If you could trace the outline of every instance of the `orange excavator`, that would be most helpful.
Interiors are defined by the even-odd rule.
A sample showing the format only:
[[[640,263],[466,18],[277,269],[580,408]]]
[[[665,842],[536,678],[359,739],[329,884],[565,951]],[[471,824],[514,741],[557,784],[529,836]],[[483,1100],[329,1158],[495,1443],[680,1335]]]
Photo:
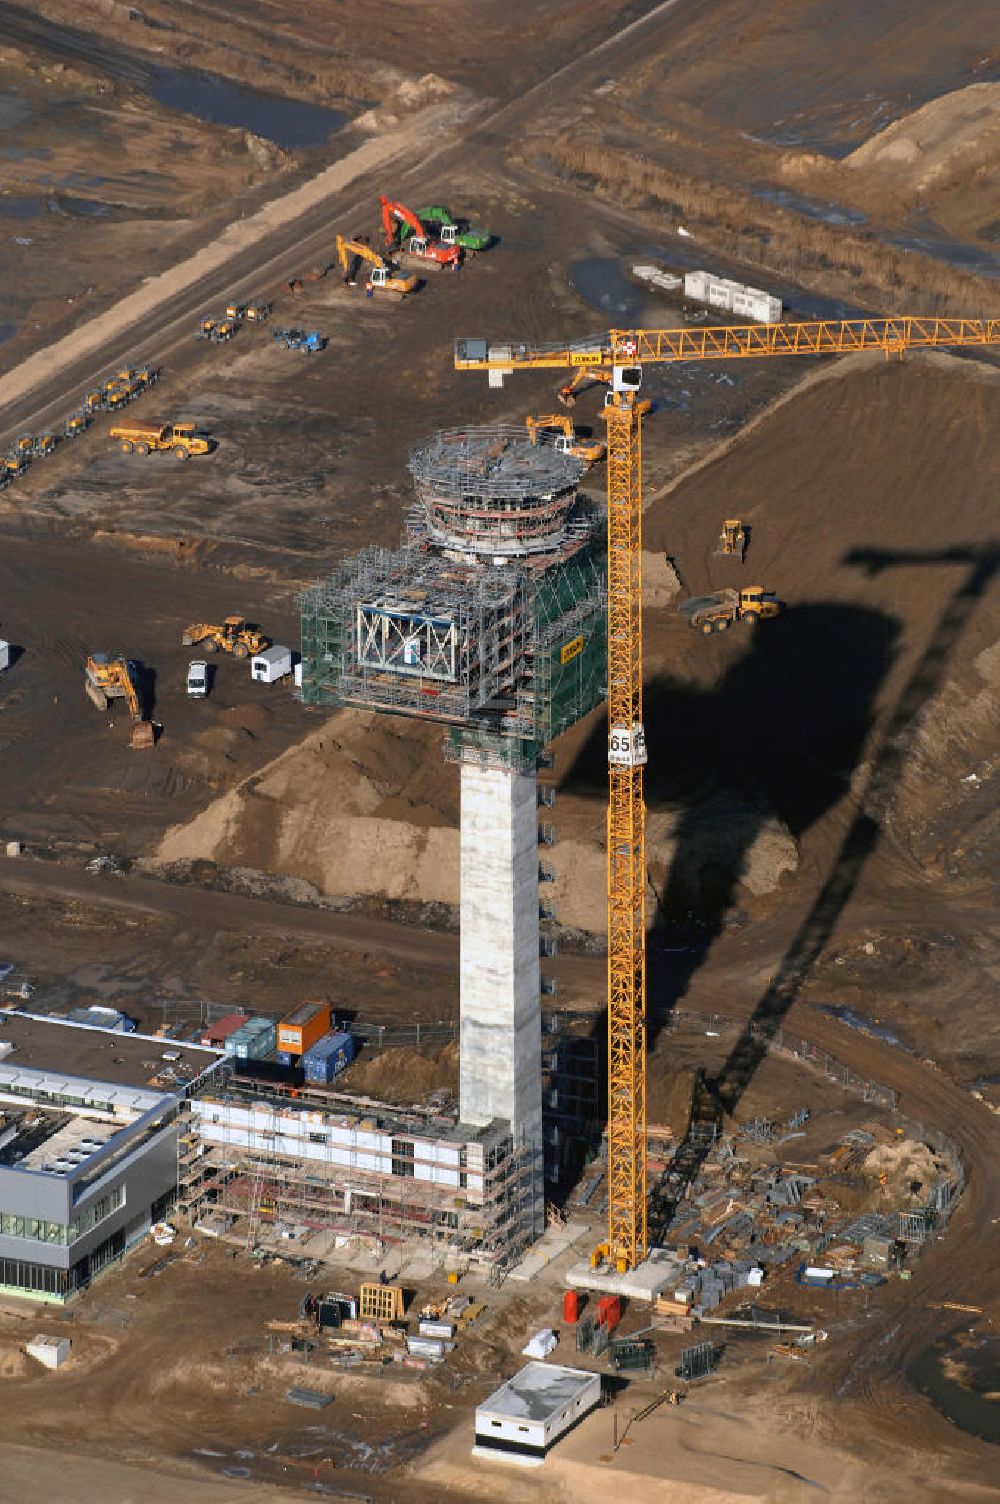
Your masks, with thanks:
[[[555,448],[561,452],[571,455],[581,460],[589,467],[605,457],[606,445],[599,440],[587,439],[578,436],[572,419],[565,413],[540,416],[527,416],[525,421],[530,442],[536,443],[540,434],[556,431]]]
[[[386,248],[395,254],[403,265],[419,266],[428,270],[459,269],[462,253],[457,245],[448,246],[429,238],[423,225],[416,215],[405,206],[380,195],[380,204],[382,227]],[[408,226],[411,233],[401,246],[402,226]]]
[[[346,286],[357,286],[357,274],[362,262],[370,263],[371,270],[366,284],[372,291],[399,300],[415,291],[419,285],[419,279],[414,276],[401,277],[395,274],[395,268],[378,252],[361,240],[348,240],[338,234],[335,246]]]

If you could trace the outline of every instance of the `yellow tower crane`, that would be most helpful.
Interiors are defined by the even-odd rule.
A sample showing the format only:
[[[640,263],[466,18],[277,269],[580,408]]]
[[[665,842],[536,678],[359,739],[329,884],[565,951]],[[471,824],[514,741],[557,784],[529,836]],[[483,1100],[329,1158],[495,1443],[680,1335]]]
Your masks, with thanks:
[[[607,826],[609,1115],[608,1128],[608,1238],[594,1258],[608,1258],[620,1273],[640,1263],[647,1253],[646,1115],[645,878],[643,768],[647,760],[642,710],[643,677],[641,611],[641,408],[635,397],[646,364],[801,355],[837,355],[874,350],[897,355],[908,349],[1000,343],[1000,320],[903,317],[701,328],[614,330],[591,339],[551,345],[466,339],[455,343],[455,369],[487,372],[491,386],[501,386],[505,376],[521,369],[612,370],[611,389],[606,396],[608,531],[608,644],[609,798]]]

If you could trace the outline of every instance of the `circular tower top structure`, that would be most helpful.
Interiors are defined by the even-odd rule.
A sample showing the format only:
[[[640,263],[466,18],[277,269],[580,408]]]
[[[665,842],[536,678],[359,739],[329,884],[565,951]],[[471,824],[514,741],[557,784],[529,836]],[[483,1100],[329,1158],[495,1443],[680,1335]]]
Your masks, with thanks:
[[[529,435],[525,428],[494,425],[441,431],[412,449],[409,463],[424,524],[432,540],[446,552],[502,561],[557,549],[566,537],[567,520],[585,466],[549,433]]]

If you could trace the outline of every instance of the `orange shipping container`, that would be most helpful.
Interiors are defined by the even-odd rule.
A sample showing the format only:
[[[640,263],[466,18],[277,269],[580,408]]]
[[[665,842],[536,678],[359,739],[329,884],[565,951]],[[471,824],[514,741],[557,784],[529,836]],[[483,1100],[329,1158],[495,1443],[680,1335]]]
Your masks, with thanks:
[[[302,1055],[331,1029],[330,1005],[326,1003],[310,1003],[301,1005],[278,1023],[276,1045],[277,1049],[294,1055]]]

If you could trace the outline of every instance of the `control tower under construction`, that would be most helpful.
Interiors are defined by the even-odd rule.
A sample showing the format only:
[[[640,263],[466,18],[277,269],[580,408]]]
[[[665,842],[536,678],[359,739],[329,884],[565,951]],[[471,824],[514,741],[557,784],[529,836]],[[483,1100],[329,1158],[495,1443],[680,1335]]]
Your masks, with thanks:
[[[412,451],[409,464],[416,492],[403,545],[395,550],[368,548],[342,562],[331,575],[302,595],[302,696],[309,703],[420,717],[446,726],[445,757],[460,765],[460,922],[461,926],[460,1119],[471,1126],[508,1122],[516,1149],[527,1153],[533,1168],[523,1211],[524,1243],[541,1233],[544,1222],[544,1155],[542,1139],[541,996],[537,766],[549,743],[606,699],[606,532],[601,513],[577,493],[584,465],[547,436],[508,426],[441,431]]]

